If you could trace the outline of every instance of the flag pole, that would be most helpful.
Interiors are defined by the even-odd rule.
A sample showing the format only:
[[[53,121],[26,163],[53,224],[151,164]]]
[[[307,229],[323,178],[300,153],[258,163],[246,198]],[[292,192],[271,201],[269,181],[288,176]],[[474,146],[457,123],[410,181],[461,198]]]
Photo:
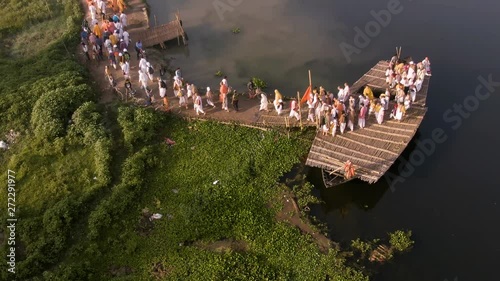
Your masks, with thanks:
[[[312,90],[312,81],[311,74],[311,70],[308,71],[309,75],[309,86],[311,86],[311,92]]]
[[[301,104],[300,93],[301,92],[297,91],[297,98],[299,109],[299,121],[301,130],[303,130],[302,120],[301,115],[302,117],[301,110]]]

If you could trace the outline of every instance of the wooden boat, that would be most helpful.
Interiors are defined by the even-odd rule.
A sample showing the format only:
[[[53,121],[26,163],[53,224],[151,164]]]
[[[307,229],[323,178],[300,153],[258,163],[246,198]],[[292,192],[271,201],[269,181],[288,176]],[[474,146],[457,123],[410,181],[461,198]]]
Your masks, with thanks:
[[[388,170],[400,156],[415,135],[427,111],[426,102],[430,76],[425,76],[420,90],[416,95],[416,99],[406,113],[405,117],[400,121],[390,119],[390,110],[384,111],[384,121],[379,125],[372,114],[366,117],[366,127],[362,129],[356,127],[352,132],[348,130],[341,134],[323,136],[322,132],[318,132],[313,142],[306,161],[306,165],[322,169],[322,175],[326,188],[342,184],[356,178],[371,184],[377,182]],[[364,87],[368,86],[375,92],[385,91],[387,87],[385,76],[385,72],[389,65],[389,61],[380,61],[351,86],[351,95],[356,98],[363,93]],[[348,161],[355,166],[355,174],[348,179],[344,178],[344,167]],[[393,106],[392,100],[389,109]],[[405,62],[412,59],[408,57]]]

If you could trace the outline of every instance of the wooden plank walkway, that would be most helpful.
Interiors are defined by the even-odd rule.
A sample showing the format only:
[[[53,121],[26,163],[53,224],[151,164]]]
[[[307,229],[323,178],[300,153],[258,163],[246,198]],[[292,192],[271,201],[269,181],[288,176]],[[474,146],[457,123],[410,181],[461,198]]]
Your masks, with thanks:
[[[179,13],[176,13],[176,19],[172,21],[165,24],[153,27],[150,27],[139,34],[139,38],[142,43],[144,48],[151,47],[155,45],[160,45],[164,47],[163,43],[177,38],[180,45],[181,38],[184,45],[188,44],[187,43],[185,32],[183,28]]]
[[[305,165],[331,170],[342,170],[346,161],[351,161],[356,168],[355,177],[370,183],[378,181],[386,172],[408,145],[419,127],[427,111],[425,105],[430,77],[426,76],[421,89],[417,94],[416,101],[408,111],[407,114],[401,122],[389,119],[390,110],[385,112],[383,124],[378,124],[373,115],[367,117],[366,128],[360,130],[356,125],[354,131],[345,131],[342,136],[339,132],[334,138],[330,135],[324,136],[319,131],[314,140]],[[365,85],[369,85],[374,91],[385,91],[386,87],[385,76],[385,71],[388,65],[388,61],[380,61],[356,82],[351,87],[351,91],[356,97],[362,93]],[[389,107],[392,108],[393,100]]]

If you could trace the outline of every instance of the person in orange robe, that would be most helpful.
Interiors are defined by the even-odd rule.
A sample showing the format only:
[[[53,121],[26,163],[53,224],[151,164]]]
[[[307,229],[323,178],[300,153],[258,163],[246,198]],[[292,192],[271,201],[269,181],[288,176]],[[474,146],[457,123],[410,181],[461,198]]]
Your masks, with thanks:
[[[100,38],[102,38],[102,33],[101,29],[97,23],[96,23],[93,29],[94,34]]]

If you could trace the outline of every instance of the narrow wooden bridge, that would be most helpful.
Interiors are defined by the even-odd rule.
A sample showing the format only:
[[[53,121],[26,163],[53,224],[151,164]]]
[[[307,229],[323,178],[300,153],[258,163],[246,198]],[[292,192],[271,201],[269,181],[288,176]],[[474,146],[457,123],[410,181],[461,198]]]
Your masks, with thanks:
[[[401,122],[389,119],[390,111],[385,112],[383,124],[378,124],[373,115],[367,117],[367,123],[364,129],[356,128],[353,132],[346,130],[341,136],[338,132],[334,138],[330,135],[324,137],[319,131],[314,140],[305,165],[321,168],[330,171],[343,171],[346,162],[349,161],[354,165],[356,172],[354,177],[370,183],[376,183],[394,163],[410,142],[420,125],[427,111],[425,105],[430,77],[426,76],[423,82],[421,90],[417,93],[416,99]],[[365,85],[370,86],[374,92],[384,92],[386,88],[385,71],[388,65],[388,61],[380,61],[356,82],[351,86],[351,93],[362,94]]]
[[[159,45],[163,48],[165,48],[164,42],[166,42],[178,38],[178,43],[180,46],[180,41],[181,39],[184,45],[188,44],[185,32],[182,26],[182,22],[178,11],[175,15],[176,19],[165,24],[152,27],[150,26],[142,32],[138,34],[138,39],[140,39],[142,43],[144,48],[151,47],[155,45]],[[147,13],[145,16],[148,17]],[[149,20],[148,23],[149,26]]]

